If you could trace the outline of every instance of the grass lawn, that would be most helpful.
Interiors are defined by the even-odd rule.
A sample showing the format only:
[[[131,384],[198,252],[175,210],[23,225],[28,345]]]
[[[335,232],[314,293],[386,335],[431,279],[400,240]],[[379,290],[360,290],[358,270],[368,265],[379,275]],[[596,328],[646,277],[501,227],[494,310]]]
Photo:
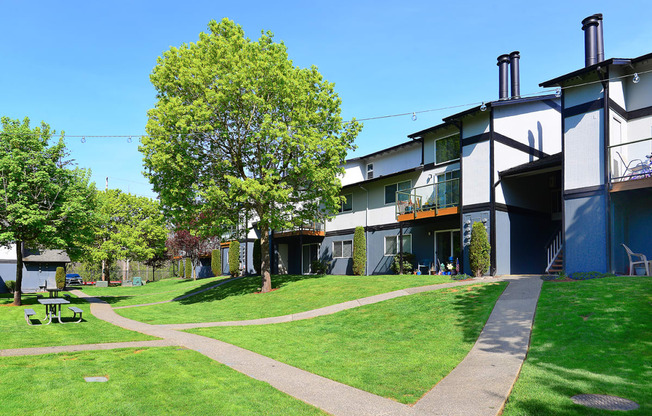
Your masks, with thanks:
[[[115,306],[123,306],[150,303],[164,301],[215,285],[221,280],[225,280],[229,277],[213,277],[195,280],[189,279],[171,278],[149,283],[143,286],[129,287],[124,287],[118,286],[105,288],[90,286],[83,286],[79,288],[88,295],[101,298]]]
[[[598,394],[619,396],[637,402],[641,408],[622,414],[633,415],[652,415],[652,278],[641,276],[631,277],[617,277],[571,282],[544,282],[535,318],[530,349],[519,378],[506,406],[504,415],[612,415],[618,412],[587,408],[573,403],[569,397],[580,394]]]
[[[29,308],[34,309],[37,315],[32,317],[47,322],[45,310],[45,306],[38,303],[35,295],[22,295],[23,306],[17,307],[9,305],[13,302],[13,295],[3,294],[0,299],[0,349],[37,347],[95,343],[101,343],[148,340],[159,339],[121,328],[100,320],[91,315],[89,304],[82,300],[72,297],[71,304],[83,309],[83,322],[77,323],[60,324],[55,318],[50,325],[34,326],[29,326],[24,319],[24,309]],[[63,305],[61,314],[64,319],[70,321],[73,315],[71,311],[67,309],[67,305]],[[32,323],[39,323],[34,319]]]
[[[404,403],[414,403],[444,377],[464,358],[475,342],[489,316],[495,302],[506,287],[506,283],[490,283],[446,289],[394,299],[312,319],[265,326],[219,327],[197,329],[188,331],[205,336],[216,338],[351,386]]]
[[[3,415],[129,415],[314,415],[324,415],[320,410],[280,392],[268,384],[248,377],[191,350],[167,347],[162,348],[128,349],[57,354],[40,356],[0,358],[0,401]],[[108,383],[85,382],[84,377],[108,377]]]
[[[265,294],[256,294],[260,287],[260,277],[254,276],[248,277],[231,282],[217,288],[177,302],[116,310],[117,313],[125,317],[152,324],[188,323],[254,319],[258,318],[278,316],[306,311],[360,298],[405,288],[451,282],[450,276],[399,276],[395,275],[381,276],[337,276],[333,275],[321,276],[278,275],[272,277],[273,292]],[[104,298],[114,306],[122,306],[121,301]]]

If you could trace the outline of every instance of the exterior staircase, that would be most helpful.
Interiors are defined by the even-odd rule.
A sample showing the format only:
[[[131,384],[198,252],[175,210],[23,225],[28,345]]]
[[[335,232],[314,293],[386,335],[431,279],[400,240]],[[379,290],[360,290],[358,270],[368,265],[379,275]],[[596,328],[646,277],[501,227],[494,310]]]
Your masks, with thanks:
[[[557,274],[563,271],[563,257],[564,253],[563,248],[562,248],[559,253],[556,257],[551,265],[550,265],[546,271],[549,274]]]
[[[563,271],[563,258],[564,254],[561,228],[556,234],[550,241],[547,247],[547,254],[548,264],[545,271],[549,274],[555,274]]]

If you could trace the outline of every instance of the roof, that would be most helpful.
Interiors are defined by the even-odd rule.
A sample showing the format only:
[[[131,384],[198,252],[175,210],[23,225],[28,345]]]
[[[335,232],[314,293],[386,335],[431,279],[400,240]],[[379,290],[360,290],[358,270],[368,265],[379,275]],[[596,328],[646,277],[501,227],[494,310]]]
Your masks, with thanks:
[[[412,139],[420,137],[428,133],[432,132],[448,127],[455,126],[454,124],[445,122],[438,125],[434,126],[428,128],[408,135],[407,137],[412,138]]]
[[[419,171],[424,169],[424,165],[420,165],[415,167],[411,168],[385,175],[378,176],[371,179],[361,181],[349,184],[342,186],[342,189],[347,189],[347,188],[363,186],[366,184],[381,180],[386,179],[408,173]]]
[[[627,58],[612,58],[587,67],[585,67],[544,82],[538,85],[545,88],[559,85],[563,82],[569,79],[587,74],[597,70],[598,68],[611,65],[626,65],[635,64],[652,58],[652,52],[638,57],[629,59]]]
[[[353,162],[355,161],[367,159],[397,150],[404,147],[407,147],[416,143],[419,143],[412,140],[387,148],[378,151],[362,156],[349,159],[346,160],[345,163]]]
[[[65,250],[35,250],[25,249],[23,253],[23,261],[26,262],[56,263],[66,263],[71,261],[68,255]]]
[[[535,161],[527,163],[499,172],[499,176],[501,179],[508,176],[514,176],[535,171],[552,168],[557,166],[561,167],[563,157],[563,153],[560,152],[555,154],[541,158]]]
[[[526,103],[546,100],[558,98],[553,94],[544,94],[546,95],[534,96],[530,97],[510,98],[506,99],[487,102],[485,104],[486,108],[493,107],[498,107],[510,105],[514,105]],[[476,106],[469,109],[453,115],[447,117],[443,119],[445,123],[450,123],[455,120],[458,120],[463,117],[470,114],[480,111],[482,106]]]

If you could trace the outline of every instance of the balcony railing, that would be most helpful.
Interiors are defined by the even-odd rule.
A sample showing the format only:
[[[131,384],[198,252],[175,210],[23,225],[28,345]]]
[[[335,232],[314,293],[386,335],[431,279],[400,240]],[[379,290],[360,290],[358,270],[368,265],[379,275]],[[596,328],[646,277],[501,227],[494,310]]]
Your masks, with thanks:
[[[420,218],[432,217],[446,214],[457,213],[460,192],[459,185],[459,178],[453,179],[396,192],[396,216],[399,221]]]
[[[314,235],[323,234],[325,230],[325,224],[318,222],[309,222],[293,228],[274,232],[277,237],[283,235],[301,235],[299,234],[308,235]]]
[[[648,138],[639,140],[608,146],[610,180],[611,184],[621,183],[636,180],[652,178],[652,138]]]

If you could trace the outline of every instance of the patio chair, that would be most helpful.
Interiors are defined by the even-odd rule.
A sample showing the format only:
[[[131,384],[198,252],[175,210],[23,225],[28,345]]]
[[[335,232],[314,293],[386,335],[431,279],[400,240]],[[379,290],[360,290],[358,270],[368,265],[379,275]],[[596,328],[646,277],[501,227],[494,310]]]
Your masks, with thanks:
[[[417,268],[420,270],[423,268],[426,268],[426,274],[429,273],[431,267],[432,261],[429,259],[422,259],[418,264]]]
[[[621,177],[622,179],[626,178],[628,179],[635,178],[639,175],[643,174],[647,167],[644,162],[640,159],[633,159],[627,163],[619,152],[616,152],[622,163],[624,167],[624,171]]]
[[[634,265],[641,264],[645,267],[645,275],[650,276],[649,264],[645,255],[640,253],[634,253],[623,243],[621,243],[627,253],[629,260],[629,273],[634,275],[635,271],[634,270]],[[641,260],[633,261],[633,257],[637,257]]]

